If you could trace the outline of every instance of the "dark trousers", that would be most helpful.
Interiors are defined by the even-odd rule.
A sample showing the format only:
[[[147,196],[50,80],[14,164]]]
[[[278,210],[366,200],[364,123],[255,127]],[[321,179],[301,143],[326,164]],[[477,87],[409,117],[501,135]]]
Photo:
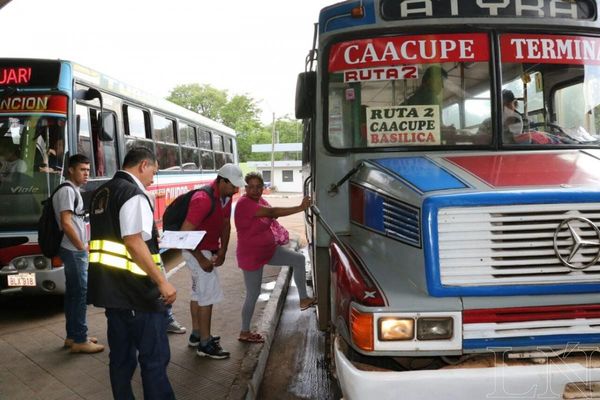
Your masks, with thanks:
[[[144,395],[144,399],[168,400],[175,398],[172,388],[167,375],[167,368],[170,358],[170,349],[166,331],[167,323],[167,317],[166,312],[145,312],[117,309],[106,309],[108,342],[110,348],[109,361],[110,378],[114,400],[129,400],[134,398],[131,386],[131,381],[139,359]]]

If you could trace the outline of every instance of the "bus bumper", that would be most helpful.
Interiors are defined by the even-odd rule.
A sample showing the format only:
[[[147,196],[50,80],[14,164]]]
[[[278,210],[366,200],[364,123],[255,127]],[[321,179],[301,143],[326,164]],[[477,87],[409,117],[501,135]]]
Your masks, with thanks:
[[[337,375],[345,400],[374,398],[379,400],[396,399],[408,400],[425,398],[439,400],[454,399],[467,400],[520,398],[539,399],[579,399],[600,398],[590,396],[600,396],[600,364],[596,362],[596,367],[585,367],[587,357],[582,357],[583,363],[559,360],[541,365],[511,366],[480,368],[456,368],[402,372],[392,371],[367,371],[359,369],[349,360],[340,348],[340,340],[337,336],[334,348]]]

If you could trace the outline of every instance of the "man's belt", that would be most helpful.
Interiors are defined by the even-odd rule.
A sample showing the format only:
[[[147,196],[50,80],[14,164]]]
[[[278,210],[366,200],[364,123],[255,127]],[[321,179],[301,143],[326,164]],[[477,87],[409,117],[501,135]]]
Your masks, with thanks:
[[[90,251],[89,256],[89,262],[97,263],[111,267],[126,270],[137,275],[147,276],[146,272],[135,263],[126,248],[124,244],[108,240],[92,240],[89,244]],[[161,269],[162,265],[160,254],[152,254],[153,260],[158,268]]]

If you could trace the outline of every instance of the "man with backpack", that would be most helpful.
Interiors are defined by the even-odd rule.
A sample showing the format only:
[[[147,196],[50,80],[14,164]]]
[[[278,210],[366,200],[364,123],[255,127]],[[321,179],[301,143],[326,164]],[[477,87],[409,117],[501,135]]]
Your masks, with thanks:
[[[80,192],[80,187],[87,183],[90,171],[90,160],[82,154],[77,154],[69,157],[68,172],[68,180],[53,195],[51,200],[56,220],[61,231],[64,232],[58,253],[64,264],[65,279],[66,287],[64,302],[64,306],[66,322],[66,338],[64,344],[73,353],[95,353],[103,351],[104,346],[97,343],[97,339],[87,336],[86,312],[87,308],[86,300],[87,294],[88,259],[86,225],[83,202]]]
[[[245,184],[242,171],[239,167],[233,164],[226,164],[219,169],[217,178],[206,189],[195,191],[190,200],[186,218],[181,227],[182,231],[190,231],[201,230],[206,231],[206,235],[194,251],[183,251],[183,256],[192,273],[192,292],[190,306],[193,328],[187,344],[191,347],[197,347],[197,355],[217,359],[229,358],[230,353],[222,349],[219,342],[220,336],[211,336],[211,328],[212,306],[223,299],[223,294],[215,267],[221,266],[224,262],[230,236],[230,221],[232,202],[232,196]]]

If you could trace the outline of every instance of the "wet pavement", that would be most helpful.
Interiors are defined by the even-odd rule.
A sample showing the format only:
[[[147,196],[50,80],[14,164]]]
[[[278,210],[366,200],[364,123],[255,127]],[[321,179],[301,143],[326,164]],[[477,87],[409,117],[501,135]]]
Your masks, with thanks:
[[[64,399],[79,399],[101,400],[112,399],[108,369],[108,350],[93,355],[71,354],[63,348],[64,332],[64,320],[61,297],[23,298],[0,298],[0,400]],[[195,351],[187,346],[188,334],[170,334],[171,362],[168,369],[169,378],[178,399],[230,399],[255,398],[262,378],[272,340],[290,279],[288,268],[265,267],[262,293],[254,313],[253,327],[266,334],[268,341],[264,344],[248,344],[237,341],[240,325],[240,314],[245,292],[242,273],[235,263],[236,235],[233,231],[225,264],[218,268],[226,299],[213,307],[212,335],[220,335],[223,348],[231,352],[231,358],[224,360],[213,360],[196,356]],[[179,291],[174,310],[178,321],[189,329],[191,325],[189,302],[190,275],[187,268],[179,264],[177,258],[169,262],[169,279]],[[100,343],[106,344],[106,320],[103,309],[88,307],[89,335],[98,337]],[[280,218],[281,223],[297,237],[304,234],[303,214]],[[300,201],[300,196],[283,197],[274,195],[267,199],[275,206],[297,205]],[[132,383],[136,398],[142,398],[141,380],[138,367]],[[298,307],[297,295],[289,306]]]

